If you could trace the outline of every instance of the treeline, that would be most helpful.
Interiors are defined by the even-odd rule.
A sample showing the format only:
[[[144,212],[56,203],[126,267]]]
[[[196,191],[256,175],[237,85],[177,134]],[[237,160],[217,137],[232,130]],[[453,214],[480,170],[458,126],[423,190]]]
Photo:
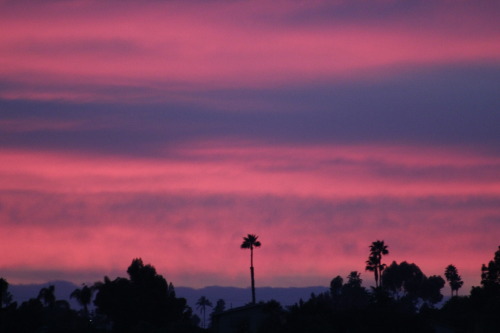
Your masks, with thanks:
[[[382,262],[382,257],[390,252],[382,240],[371,243],[369,257],[366,263],[366,270],[374,273],[375,285],[369,289],[362,286],[361,274],[355,270],[345,278],[337,276],[331,280],[329,292],[312,296],[306,301],[301,300],[296,304],[285,309],[275,302],[270,302],[262,305],[269,308],[269,315],[261,331],[266,333],[275,332],[297,333],[302,332],[340,332],[344,333],[363,332],[416,332],[500,333],[500,245],[489,263],[481,266],[481,286],[473,287],[469,295],[458,297],[458,290],[464,285],[455,265],[448,265],[443,271],[451,293],[451,297],[440,309],[435,306],[444,299],[441,291],[445,285],[445,280],[440,276],[426,276],[416,264],[404,261],[400,263],[392,262],[389,266]]]
[[[263,315],[257,331],[262,333],[275,332],[342,332],[496,332],[500,332],[500,246],[489,263],[483,265],[481,271],[481,286],[473,287],[468,296],[457,296],[463,283],[456,267],[452,265],[444,268],[444,276],[426,276],[416,264],[406,262],[386,264],[382,261],[389,249],[382,240],[371,243],[365,270],[375,275],[375,286],[368,289],[362,286],[361,272],[353,271],[347,277],[337,276],[331,280],[329,291],[318,295],[312,294],[308,300],[300,300],[292,306],[284,307],[277,301],[255,304],[251,301],[248,307],[258,307]],[[219,299],[214,307],[206,297],[201,297],[196,304],[196,313],[187,304],[186,299],[176,296],[174,286],[161,276],[152,265],[145,265],[141,259],[134,259],[127,270],[128,278],[119,277],[113,280],[106,277],[90,286],[83,285],[72,292],[70,297],[76,299],[81,306],[78,310],[72,309],[67,301],[56,299],[54,286],[42,288],[37,296],[19,304],[13,301],[8,282],[0,277],[0,333],[20,332],[109,333],[212,332],[217,330],[212,324],[215,318],[226,313],[224,300]],[[452,296],[440,309],[435,306],[444,299],[441,291],[447,282]],[[241,332],[248,332],[248,328],[241,327]]]

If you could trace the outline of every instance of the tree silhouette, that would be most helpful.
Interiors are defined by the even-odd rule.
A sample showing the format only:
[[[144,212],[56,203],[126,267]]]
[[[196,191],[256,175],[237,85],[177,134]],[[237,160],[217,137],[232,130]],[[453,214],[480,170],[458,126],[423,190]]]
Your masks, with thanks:
[[[481,283],[484,287],[489,288],[500,288],[500,245],[495,253],[494,258],[487,265],[483,264],[481,270]]]
[[[418,298],[419,291],[425,280],[425,276],[418,266],[415,264],[404,261],[399,264],[397,262],[393,261],[383,273],[384,283],[384,289],[386,290],[397,300],[404,298],[415,300]]]
[[[346,285],[349,287],[354,288],[360,288],[362,284],[361,274],[359,272],[355,271],[351,271],[349,275],[347,277],[347,281]]]
[[[50,285],[50,286],[42,288],[39,293],[37,298],[42,301],[45,305],[49,307],[53,307],[56,301],[55,293],[55,289],[54,285]]]
[[[422,291],[420,293],[420,297],[427,305],[431,307],[435,304],[439,302],[444,298],[440,291],[445,285],[445,280],[440,276],[433,275],[426,278],[422,287]]]
[[[331,280],[330,285],[330,294],[333,299],[334,299],[340,295],[343,284],[343,279],[341,276],[337,276]]]
[[[470,299],[472,307],[475,313],[475,326],[478,327],[477,332],[498,332],[498,328],[500,327],[500,272],[500,245],[495,253],[493,258],[487,265],[483,264],[481,270],[481,287],[473,287],[471,290]]]
[[[342,287],[342,298],[341,296],[342,301],[341,303],[344,308],[348,309],[352,309],[361,308],[367,305],[369,300],[369,294],[363,286],[362,288],[362,283],[361,274],[356,271],[352,271],[347,277],[347,281]]]
[[[94,289],[84,284],[83,283],[83,287],[81,289],[77,288],[70,294],[70,298],[75,298],[79,304],[83,307],[83,313],[85,317],[88,317],[89,312],[88,311],[88,306],[90,305],[92,298],[92,296]]]
[[[389,254],[388,246],[384,244],[384,241],[377,240],[370,245],[370,254],[368,259],[366,262],[366,266],[365,270],[368,271],[374,272],[375,282],[377,288],[382,285],[382,271],[385,269],[386,265],[381,263],[382,256]]]
[[[408,311],[415,311],[415,308],[419,301],[431,306],[440,301],[443,297],[440,291],[444,286],[445,282],[443,278],[439,276],[432,276],[427,278],[421,270],[416,264],[404,261],[398,264],[394,261],[391,265],[387,267],[383,273],[384,284],[383,289],[387,291],[401,306],[406,306]]]
[[[225,309],[225,301],[222,299],[218,299],[215,306],[213,310],[214,313],[222,313]]]
[[[9,284],[4,278],[0,278],[0,310],[2,309],[3,305],[4,305],[8,306],[12,301],[12,296],[10,292],[8,290]]]
[[[248,234],[247,237],[243,237],[243,243],[241,244],[241,248],[244,249],[250,249],[251,254],[250,257],[250,265],[251,279],[252,299],[252,303],[255,304],[256,303],[255,290],[254,267],[253,266],[253,251],[254,247],[257,248],[261,246],[261,242],[257,240],[258,238],[259,237],[253,234]]]
[[[462,287],[463,283],[463,282],[455,266],[450,264],[450,265],[446,267],[445,272],[445,276],[450,286],[451,290],[451,296],[453,297],[455,291],[455,295],[458,296],[458,290]]]
[[[198,300],[196,304],[197,310],[204,315],[203,316],[203,328],[206,328],[206,307],[211,307],[213,306],[211,302],[205,296],[201,296]]]
[[[166,281],[164,277],[158,274],[152,265],[144,265],[142,259],[138,258],[133,260],[127,271],[130,279],[119,277],[112,281],[108,277],[104,277],[104,283],[97,284],[98,290],[94,302],[98,313],[107,316],[113,324],[113,331],[120,332],[145,331],[144,325],[157,329],[169,327],[173,325],[190,325],[191,312],[184,298],[176,298],[173,286]]]

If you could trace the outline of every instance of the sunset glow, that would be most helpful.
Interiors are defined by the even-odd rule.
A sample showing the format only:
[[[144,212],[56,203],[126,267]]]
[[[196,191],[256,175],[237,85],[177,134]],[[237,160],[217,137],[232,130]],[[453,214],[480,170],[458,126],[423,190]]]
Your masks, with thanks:
[[[364,271],[370,242],[380,239],[390,246],[386,262],[406,260],[418,264],[427,275],[443,275],[446,265],[455,264],[463,277],[466,291],[480,282],[480,265],[487,262],[500,243],[500,43],[499,4],[495,1],[441,1],[423,2],[381,1],[248,1],[181,1],[109,2],[105,1],[0,1],[0,252],[0,276],[15,284],[64,279],[79,283],[123,275],[132,258],[141,257],[176,285],[198,287],[213,285],[248,287],[248,254],[238,249],[243,235],[257,233],[263,246],[255,251],[257,286],[326,286],[334,276],[359,270],[366,285],[373,284],[373,275]]]

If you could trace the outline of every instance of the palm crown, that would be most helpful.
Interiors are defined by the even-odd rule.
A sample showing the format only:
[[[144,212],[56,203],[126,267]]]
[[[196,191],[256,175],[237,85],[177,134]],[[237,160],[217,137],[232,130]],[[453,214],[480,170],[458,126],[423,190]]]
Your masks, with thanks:
[[[241,247],[242,249],[246,249],[248,248],[252,250],[255,247],[260,247],[261,245],[260,241],[257,240],[258,238],[259,237],[253,234],[248,234],[248,236],[247,237],[243,237],[243,244],[242,242]]]
[[[205,317],[206,307],[211,307],[213,306],[211,302],[205,296],[201,296],[198,300],[196,304],[197,309],[203,314],[203,327],[206,328]]]
[[[370,256],[366,262],[366,266],[365,270],[374,272],[375,278],[376,287],[378,288],[381,283],[382,271],[385,269],[386,265],[381,262],[382,256],[389,253],[387,244],[385,245],[384,241],[377,240],[370,245]],[[378,283],[380,279],[380,284]]]

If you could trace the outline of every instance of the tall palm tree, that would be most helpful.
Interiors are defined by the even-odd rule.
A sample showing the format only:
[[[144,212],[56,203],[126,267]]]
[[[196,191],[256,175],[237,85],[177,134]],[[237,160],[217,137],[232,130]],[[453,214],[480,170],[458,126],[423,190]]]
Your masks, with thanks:
[[[94,288],[89,287],[83,283],[83,287],[81,289],[77,288],[70,294],[70,298],[75,298],[80,305],[82,305],[83,309],[83,313],[85,317],[88,317],[88,305],[90,305]]]
[[[206,328],[205,317],[206,319],[205,313],[206,315],[206,307],[212,307],[212,303],[204,296],[201,296],[197,302],[196,305],[196,306],[199,312],[203,314],[203,328]]]
[[[370,256],[366,262],[366,266],[365,270],[374,272],[375,282],[377,288],[382,285],[382,271],[385,269],[386,265],[381,263],[382,256],[389,254],[388,246],[384,244],[384,241],[377,240],[370,245]]]
[[[256,248],[260,247],[261,245],[260,241],[257,240],[258,238],[259,237],[253,234],[248,234],[247,237],[243,237],[243,242],[241,245],[241,249],[250,249],[251,254],[250,259],[251,284],[252,292],[252,303],[254,304],[256,303],[255,290],[254,270],[253,263],[253,249]]]

